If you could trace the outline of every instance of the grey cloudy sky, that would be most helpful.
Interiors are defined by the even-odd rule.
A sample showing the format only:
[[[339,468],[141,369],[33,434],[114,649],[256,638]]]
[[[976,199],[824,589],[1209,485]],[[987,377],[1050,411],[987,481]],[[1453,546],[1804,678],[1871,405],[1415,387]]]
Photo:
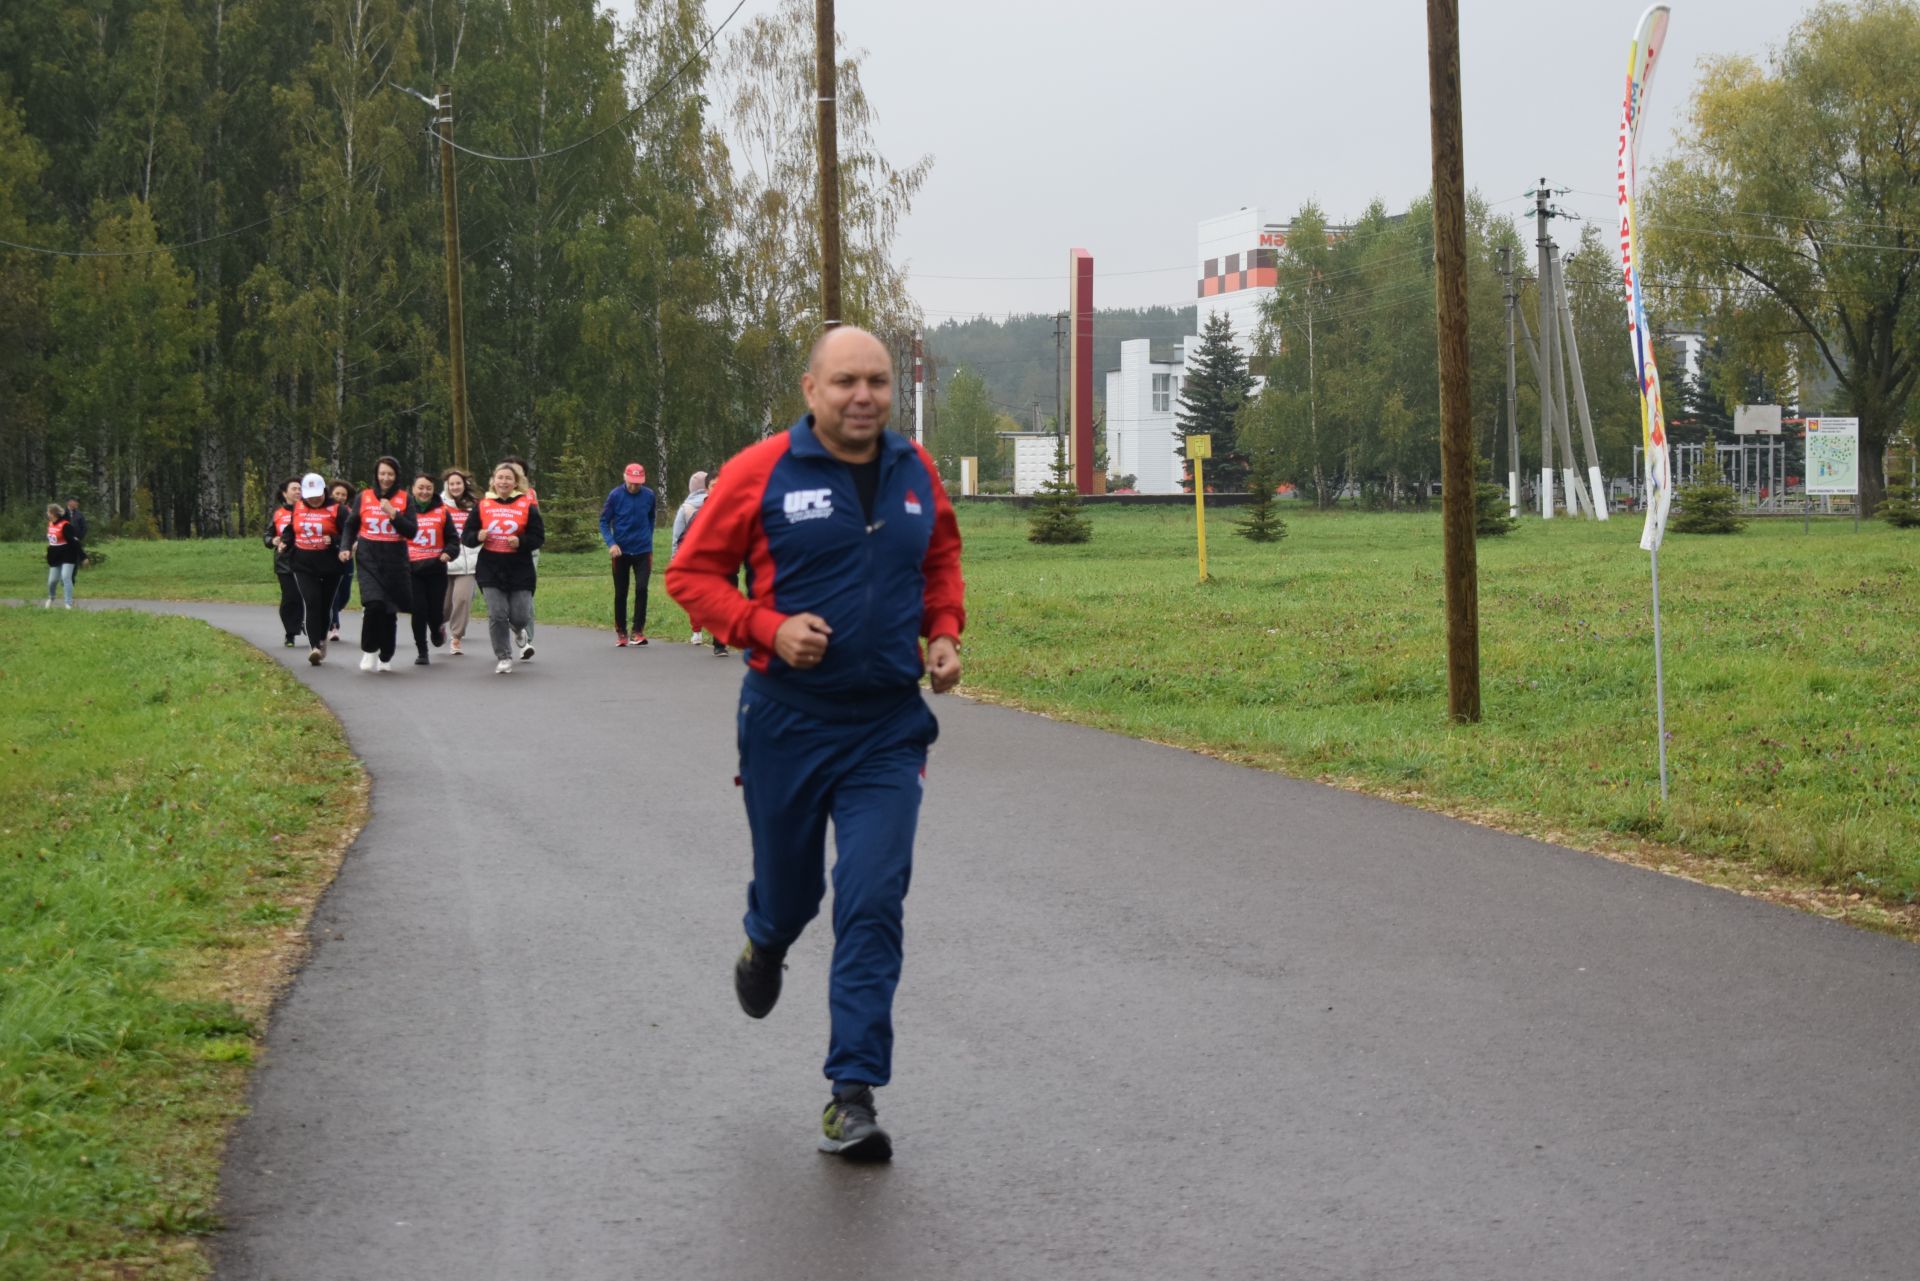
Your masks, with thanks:
[[[1337,219],[1358,213],[1376,194],[1397,208],[1429,187],[1425,5],[1416,0],[1345,0],[1341,3],[1233,0],[971,0],[925,6],[890,0],[835,0],[842,36],[867,52],[863,73],[883,152],[898,163],[931,152],[936,164],[897,243],[930,324],[953,315],[1057,310],[1064,304],[1067,250],[1080,245],[1095,253],[1098,304],[1119,307],[1192,302],[1196,221],[1251,205],[1282,221],[1310,197]],[[1538,176],[1574,190],[1560,204],[1611,226],[1614,150],[1628,46],[1643,0],[1461,0],[1467,180],[1502,212],[1518,212]],[[1759,57],[1780,44],[1807,7],[1805,0],[1676,0],[1663,73],[1655,80],[1646,144],[1654,161],[1684,120],[1702,56],[1737,52]],[[708,4],[716,22],[732,4]]]

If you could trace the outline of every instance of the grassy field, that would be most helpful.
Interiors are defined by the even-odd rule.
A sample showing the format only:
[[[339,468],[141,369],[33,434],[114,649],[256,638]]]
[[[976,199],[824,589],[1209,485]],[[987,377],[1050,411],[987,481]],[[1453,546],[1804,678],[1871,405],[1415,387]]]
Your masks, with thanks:
[[[308,691],[248,645],[191,620],[0,607],[0,935],[0,1278],[186,1278],[207,1272],[197,1238],[214,1227],[216,1179],[227,1128],[243,1107],[244,1082],[270,998],[300,950],[304,919],[364,812],[364,779],[332,717]]]
[[[996,699],[1110,729],[1406,799],[1507,828],[1665,864],[1688,853],[1716,868],[1859,895],[1863,903],[1904,907],[1920,896],[1920,538],[1877,525],[1760,523],[1731,538],[1669,536],[1663,556],[1673,803],[1658,803],[1647,557],[1637,549],[1638,520],[1533,522],[1480,548],[1485,723],[1469,728],[1446,724],[1438,515],[1293,514],[1287,541],[1264,548],[1230,536],[1230,514],[1209,520],[1213,583],[1195,583],[1191,512],[1165,508],[1104,509],[1094,516],[1095,541],[1079,547],[1032,547],[1016,511],[971,506],[963,510],[969,585],[968,688]],[[84,594],[272,601],[271,569],[257,544],[115,544],[110,565],[80,578]],[[610,626],[603,557],[543,557],[540,618]],[[29,546],[6,549],[0,594],[42,591]],[[655,634],[678,640],[686,628],[655,582]]]

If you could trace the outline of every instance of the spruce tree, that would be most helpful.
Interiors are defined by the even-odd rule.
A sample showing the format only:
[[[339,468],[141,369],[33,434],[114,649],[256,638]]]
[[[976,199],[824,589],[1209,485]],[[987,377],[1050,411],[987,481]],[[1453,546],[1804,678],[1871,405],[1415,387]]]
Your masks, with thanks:
[[[1714,440],[1710,436],[1705,443],[1701,466],[1692,483],[1676,492],[1677,512],[1669,526],[1675,532],[1721,534],[1734,533],[1744,528],[1745,522],[1739,517],[1736,507],[1737,496],[1732,486],[1725,483]]]
[[[546,549],[557,553],[590,551],[598,545],[598,521],[600,504],[589,480],[584,460],[569,449],[547,473],[547,494],[543,495],[542,508]]]
[[[1058,443],[1051,478],[1036,497],[1030,511],[1029,541],[1045,544],[1071,544],[1088,542],[1091,536],[1091,525],[1082,508],[1077,490],[1072,480],[1063,440]]]
[[[1235,522],[1235,533],[1254,542],[1265,543],[1278,541],[1287,536],[1287,528],[1276,507],[1274,497],[1277,481],[1272,451],[1260,450],[1252,457],[1249,483],[1253,500],[1243,509],[1241,518]]]
[[[1475,485],[1475,529],[1477,537],[1491,537],[1504,536],[1517,527],[1518,522],[1510,513],[1509,493],[1502,486],[1488,482],[1480,482]]]
[[[1205,468],[1215,488],[1223,492],[1240,492],[1249,484],[1249,460],[1239,449],[1236,430],[1237,418],[1251,396],[1253,381],[1244,356],[1234,342],[1231,323],[1224,313],[1217,312],[1209,318],[1183,384],[1176,419],[1176,454],[1184,459],[1186,437],[1205,433],[1212,436],[1212,455]]]

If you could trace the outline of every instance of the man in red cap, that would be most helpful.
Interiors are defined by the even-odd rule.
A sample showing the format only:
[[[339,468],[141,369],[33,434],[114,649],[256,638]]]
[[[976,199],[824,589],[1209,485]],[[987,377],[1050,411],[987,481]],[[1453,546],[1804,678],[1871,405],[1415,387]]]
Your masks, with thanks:
[[[618,647],[643,646],[649,643],[645,633],[656,510],[656,495],[645,485],[646,469],[637,462],[625,466],[622,485],[615,487],[608,495],[599,518],[599,532],[610,554],[614,581],[614,620]],[[635,599],[630,630],[627,624],[628,573],[635,579]]]

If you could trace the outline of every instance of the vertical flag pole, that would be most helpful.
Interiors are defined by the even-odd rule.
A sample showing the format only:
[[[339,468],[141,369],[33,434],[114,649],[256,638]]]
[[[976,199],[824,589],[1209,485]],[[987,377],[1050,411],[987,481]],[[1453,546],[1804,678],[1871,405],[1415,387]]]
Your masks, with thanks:
[[[1630,48],[1618,150],[1618,185],[1623,283],[1636,376],[1641,398],[1644,461],[1646,469],[1646,519],[1640,546],[1651,555],[1657,732],[1662,805],[1669,800],[1669,783],[1658,557],[1672,495],[1673,477],[1657,364],[1639,278],[1640,259],[1635,200],[1638,178],[1637,146],[1649,82],[1661,59],[1670,13],[1668,6],[1655,3],[1641,16]]]
[[[1664,681],[1660,591],[1658,567],[1658,552],[1656,548],[1651,554],[1654,650],[1659,764],[1660,774],[1660,791],[1662,803],[1667,803],[1669,798],[1669,782],[1667,752],[1667,737],[1664,698]]]

